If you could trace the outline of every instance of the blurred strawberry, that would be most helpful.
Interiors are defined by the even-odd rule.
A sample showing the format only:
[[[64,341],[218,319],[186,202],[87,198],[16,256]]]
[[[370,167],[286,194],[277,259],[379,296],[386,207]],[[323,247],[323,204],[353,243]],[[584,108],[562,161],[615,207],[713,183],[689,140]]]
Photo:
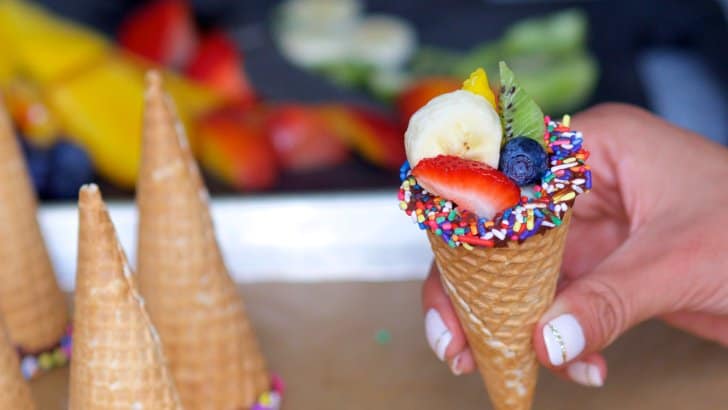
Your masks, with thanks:
[[[268,134],[276,151],[279,161],[284,168],[295,171],[305,171],[329,167],[345,162],[348,157],[348,148],[344,143],[335,133],[316,109],[299,105],[282,105],[275,108],[268,117],[267,124]]]
[[[322,106],[319,109],[320,113],[337,135],[339,136],[366,160],[377,166],[389,169],[398,169],[405,160],[405,155],[403,139],[403,131],[394,120],[376,111],[351,105],[343,105],[339,104]]]
[[[267,108],[261,106],[254,109],[245,111],[234,107],[227,107],[213,112],[200,119],[197,126],[199,140],[200,162],[205,169],[215,176],[239,189],[246,190],[259,190],[271,188],[277,182],[279,171],[275,151],[266,134],[264,125]]]
[[[185,72],[190,78],[199,82],[220,93],[231,100],[240,101],[255,101],[254,91],[243,69],[243,59],[235,44],[228,36],[221,32],[214,32],[204,37],[201,41],[193,58],[186,67]]]
[[[150,60],[167,66],[182,67],[189,61],[195,50],[197,41],[196,29],[194,24],[192,11],[187,1],[181,0],[156,0],[144,4],[130,14],[121,24],[118,34],[119,43],[123,48]]]
[[[456,90],[462,87],[462,82],[455,78],[447,77],[427,77],[415,81],[399,94],[396,100],[396,104],[402,123],[406,126],[410,118],[419,108],[423,106],[433,98],[439,95]]]

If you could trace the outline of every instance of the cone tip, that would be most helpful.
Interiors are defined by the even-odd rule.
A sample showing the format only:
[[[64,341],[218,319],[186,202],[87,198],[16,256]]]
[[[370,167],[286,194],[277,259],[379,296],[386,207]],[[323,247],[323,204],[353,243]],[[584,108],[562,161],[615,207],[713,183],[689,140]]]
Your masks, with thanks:
[[[94,183],[90,183],[82,185],[79,191],[79,198],[82,200],[92,199],[100,196],[100,190],[98,186]]]
[[[93,183],[82,185],[79,191],[79,205],[83,207],[94,207],[103,206],[103,201],[99,187]]]
[[[162,76],[158,70],[149,70],[146,74],[146,81],[148,90],[161,90],[162,82]]]

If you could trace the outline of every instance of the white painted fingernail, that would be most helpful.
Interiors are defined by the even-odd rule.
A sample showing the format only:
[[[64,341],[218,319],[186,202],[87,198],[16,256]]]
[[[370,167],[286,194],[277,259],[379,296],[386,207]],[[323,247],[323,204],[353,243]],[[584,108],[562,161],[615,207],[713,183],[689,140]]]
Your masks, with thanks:
[[[450,366],[451,372],[456,376],[458,376],[462,374],[462,370],[460,366],[462,354],[464,354],[461,352],[453,358],[453,359]]]
[[[578,356],[583,350],[585,346],[585,339],[583,331],[576,318],[570,314],[563,314],[548,322],[543,328],[543,336],[550,362],[555,366],[559,366]]]
[[[574,362],[568,366],[567,372],[570,378],[574,381],[585,386],[595,387],[599,387],[603,386],[603,381],[600,370],[596,365],[583,362]]]
[[[430,346],[440,360],[444,362],[446,350],[452,339],[452,334],[445,325],[439,313],[434,308],[427,311],[425,321],[426,335]]]

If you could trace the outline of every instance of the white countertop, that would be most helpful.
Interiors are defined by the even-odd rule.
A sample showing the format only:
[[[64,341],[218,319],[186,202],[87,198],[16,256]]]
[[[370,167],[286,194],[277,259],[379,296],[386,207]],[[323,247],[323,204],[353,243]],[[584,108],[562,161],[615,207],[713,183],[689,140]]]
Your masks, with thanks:
[[[391,192],[376,193],[279,196],[253,198],[214,198],[211,203],[218,239],[230,271],[237,282],[351,280],[376,281],[411,279],[424,277],[432,257],[426,237],[398,207],[396,195]],[[39,212],[39,218],[49,251],[62,287],[66,290],[73,289],[76,263],[78,220],[76,205],[43,205]],[[108,207],[120,239],[132,264],[134,264],[136,248],[136,210],[133,202],[110,202]]]

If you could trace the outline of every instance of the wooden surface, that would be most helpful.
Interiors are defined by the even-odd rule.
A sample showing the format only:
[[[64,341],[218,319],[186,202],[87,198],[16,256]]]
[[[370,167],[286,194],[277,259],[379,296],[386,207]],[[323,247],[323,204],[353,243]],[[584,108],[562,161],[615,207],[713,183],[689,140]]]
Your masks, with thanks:
[[[254,284],[245,286],[243,291],[251,318],[255,324],[272,369],[283,376],[288,385],[283,410],[435,409],[482,410],[491,408],[478,376],[451,376],[446,366],[438,362],[426,345],[419,299],[420,282],[393,283]],[[555,410],[673,409],[714,410],[728,409],[728,350],[653,322],[634,329],[606,352],[611,371],[603,389],[583,388],[556,378],[542,370],[534,409]],[[40,410],[67,409],[67,369],[62,369],[32,382],[32,387]],[[379,345],[374,337],[381,329],[391,333],[391,342]]]

